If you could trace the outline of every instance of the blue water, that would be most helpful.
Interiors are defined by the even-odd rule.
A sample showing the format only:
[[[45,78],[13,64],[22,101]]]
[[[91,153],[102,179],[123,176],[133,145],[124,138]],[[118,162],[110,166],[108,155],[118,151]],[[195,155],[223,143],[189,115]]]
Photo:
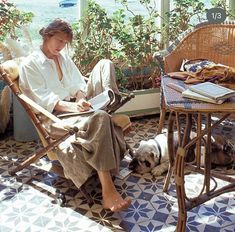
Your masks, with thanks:
[[[28,26],[31,36],[36,44],[40,43],[40,36],[38,35],[38,31],[49,22],[56,18],[61,18],[71,23],[78,21],[79,13],[78,5],[73,7],[63,8],[59,7],[59,0],[9,0],[9,2],[13,3],[20,9],[27,12],[33,12],[34,14],[33,22]],[[111,14],[119,8],[122,7],[120,3],[115,2],[115,0],[95,0],[99,5],[106,9],[109,14]],[[134,12],[142,14],[146,14],[144,8],[139,2],[139,0],[130,0],[128,1],[130,9]],[[155,0],[156,3],[161,1],[159,0]]]
[[[56,17],[63,18],[71,22],[77,21],[78,17],[78,5],[73,7],[63,8],[59,7],[59,1],[61,0],[29,0],[15,0],[9,0],[9,2],[11,2],[15,3],[17,7],[25,11],[30,11],[34,13],[35,15],[34,21],[36,21],[41,24],[44,22],[50,21]],[[114,1],[116,0],[96,0],[97,3],[101,6],[106,9],[108,13],[111,13],[115,11],[120,7],[123,7],[118,3]],[[129,4],[131,10],[136,13],[144,13],[144,7],[140,4],[138,0],[128,0],[128,6]],[[156,2],[160,2],[160,0],[156,0]]]
[[[27,12],[29,11],[34,13],[33,22],[28,26],[31,36],[37,45],[40,41],[40,36],[38,35],[38,31],[49,22],[56,18],[62,18],[67,21],[71,23],[78,21],[79,13],[78,5],[73,7],[63,8],[59,7],[59,0],[8,0],[13,3],[20,9]],[[109,14],[111,14],[119,8],[123,6],[114,0],[95,0],[99,5],[106,9]],[[146,11],[144,7],[139,3],[139,0],[128,0],[128,6],[134,13],[139,14],[145,15]],[[159,11],[160,13],[160,4],[161,0],[152,0],[152,2]],[[205,0],[206,3],[210,2],[210,0]]]

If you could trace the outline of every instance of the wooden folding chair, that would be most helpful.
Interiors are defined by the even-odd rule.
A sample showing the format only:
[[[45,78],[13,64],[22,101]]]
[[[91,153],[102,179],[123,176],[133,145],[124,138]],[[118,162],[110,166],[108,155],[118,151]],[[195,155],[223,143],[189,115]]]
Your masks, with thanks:
[[[56,154],[54,150],[58,145],[69,137],[73,135],[78,131],[78,127],[68,125],[64,125],[65,130],[67,131],[63,135],[56,139],[51,137],[44,127],[39,115],[32,109],[36,109],[40,114],[45,116],[54,122],[58,123],[62,126],[64,124],[63,121],[40,106],[33,101],[21,92],[19,88],[18,79],[19,79],[18,66],[22,58],[18,58],[16,59],[7,61],[0,65],[0,79],[3,79],[10,88],[12,92],[17,98],[20,103],[26,111],[35,127],[43,146],[34,152],[26,159],[21,163],[9,170],[9,175],[14,175],[18,172],[22,170],[32,164],[43,156],[47,155],[50,160],[57,160]],[[128,115],[125,121],[120,121],[119,125],[126,131],[130,130],[131,125]],[[50,170],[54,172],[59,173],[60,176],[64,176],[62,166],[54,164]],[[123,102],[123,104],[132,98],[132,96],[127,96]],[[80,189],[86,197],[88,196],[82,186]],[[120,115],[117,115],[117,122],[120,118]],[[129,148],[128,144],[126,148]],[[89,197],[87,200],[90,201]]]

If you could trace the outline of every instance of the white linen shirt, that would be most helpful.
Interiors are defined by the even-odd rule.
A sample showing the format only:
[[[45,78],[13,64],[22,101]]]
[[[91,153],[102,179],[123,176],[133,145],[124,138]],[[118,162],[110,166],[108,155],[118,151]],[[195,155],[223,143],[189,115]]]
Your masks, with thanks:
[[[61,52],[58,58],[63,75],[62,81],[59,79],[55,62],[51,59],[47,58],[41,50],[39,49],[28,56],[22,63],[20,67],[19,76],[19,86],[22,92],[41,106],[50,112],[52,112],[55,106],[59,100],[67,100],[71,97],[74,97],[79,90],[86,91],[86,83],[84,78],[68,54]]]

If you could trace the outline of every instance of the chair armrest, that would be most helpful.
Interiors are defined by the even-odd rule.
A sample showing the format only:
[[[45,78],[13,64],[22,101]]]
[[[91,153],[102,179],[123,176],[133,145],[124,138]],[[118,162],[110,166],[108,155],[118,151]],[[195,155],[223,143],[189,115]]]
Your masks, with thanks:
[[[168,54],[167,50],[161,50],[159,51],[154,53],[153,56],[154,61],[158,63],[159,67],[160,67],[161,75],[164,75],[165,74],[164,61],[164,57]]]

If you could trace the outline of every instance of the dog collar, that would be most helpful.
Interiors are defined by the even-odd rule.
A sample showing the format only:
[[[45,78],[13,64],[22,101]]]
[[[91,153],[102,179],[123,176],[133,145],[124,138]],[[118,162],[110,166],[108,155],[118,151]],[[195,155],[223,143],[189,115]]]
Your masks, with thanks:
[[[160,165],[161,160],[162,156],[161,151],[161,147],[157,140],[154,141],[156,142],[159,152],[159,158],[158,165]]]

